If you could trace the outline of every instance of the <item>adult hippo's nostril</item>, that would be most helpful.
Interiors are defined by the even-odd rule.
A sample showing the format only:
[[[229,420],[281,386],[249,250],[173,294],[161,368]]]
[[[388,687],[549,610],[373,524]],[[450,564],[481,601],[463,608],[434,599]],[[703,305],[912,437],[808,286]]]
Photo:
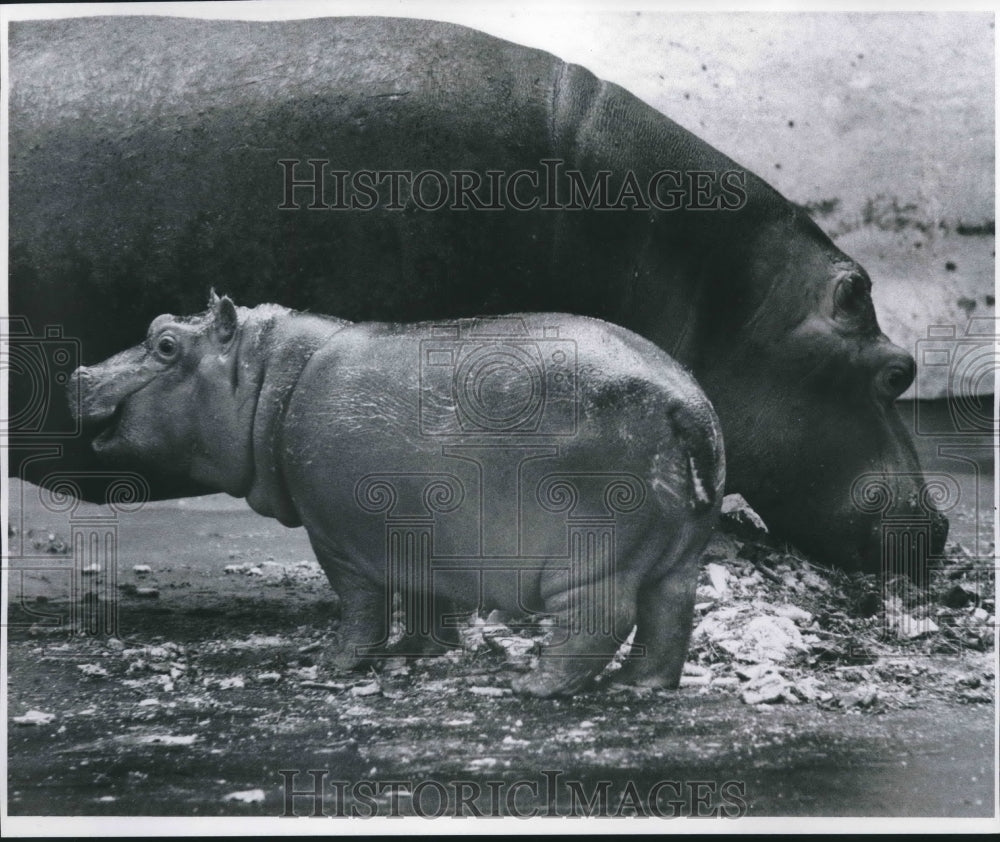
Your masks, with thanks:
[[[879,369],[875,376],[874,388],[880,397],[889,401],[895,400],[907,390],[913,381],[916,373],[916,363],[911,355],[900,350],[892,353],[892,358]]]
[[[949,528],[949,521],[945,513],[955,508],[961,497],[961,487],[953,476],[941,472],[927,474],[914,470],[906,472],[875,471],[859,475],[851,487],[852,513],[844,520],[854,528],[851,534],[860,568],[867,573],[880,573],[885,579],[904,574],[919,583],[926,583],[928,569],[941,561]]]

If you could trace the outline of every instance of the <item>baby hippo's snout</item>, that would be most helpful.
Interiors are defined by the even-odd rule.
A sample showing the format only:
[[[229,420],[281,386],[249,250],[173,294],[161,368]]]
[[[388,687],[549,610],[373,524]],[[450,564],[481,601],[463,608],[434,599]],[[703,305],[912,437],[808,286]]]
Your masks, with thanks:
[[[80,366],[72,374],[67,385],[67,395],[70,411],[75,421],[79,422],[83,420],[97,421],[110,416],[114,411],[114,407],[105,407],[102,412],[94,405],[93,398],[94,392],[93,387],[94,377],[90,369],[84,366]],[[87,404],[87,410],[84,405],[85,400]]]
[[[81,365],[72,373],[67,387],[70,410],[75,421],[90,424],[101,423],[114,415],[120,400],[120,395],[112,382],[100,378],[93,369]]]
[[[68,395],[71,413],[91,442],[91,448],[101,456],[109,458],[114,456],[113,450],[120,450],[125,443],[122,433],[122,422],[127,413],[126,407],[128,398],[144,384],[134,373],[129,377],[110,377],[105,362],[92,367],[81,366],[74,371],[68,382]]]
[[[75,420],[85,425],[101,424],[114,416],[124,400],[150,382],[156,373],[148,358],[142,345],[128,349],[94,366],[80,366],[73,373],[68,381],[67,393],[71,412]]]

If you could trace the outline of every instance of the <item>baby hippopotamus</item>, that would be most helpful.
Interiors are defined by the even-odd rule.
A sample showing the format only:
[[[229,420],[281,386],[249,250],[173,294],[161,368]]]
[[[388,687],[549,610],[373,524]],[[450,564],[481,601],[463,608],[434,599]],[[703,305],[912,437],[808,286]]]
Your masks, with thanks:
[[[553,623],[535,668],[513,680],[515,691],[540,696],[573,694],[604,669],[634,627],[635,635],[622,678],[638,684],[677,687],[690,635],[700,556],[718,516],[724,485],[723,443],[714,409],[690,374],[654,344],[622,328],[591,318],[548,313],[416,323],[355,323],[266,304],[248,310],[213,292],[207,311],[191,317],[156,317],[143,343],[74,374],[70,394],[79,395],[78,411],[98,453],[120,464],[165,467],[247,501],[254,510],[290,526],[304,525],[320,563],[342,602],[335,666],[354,668],[407,642],[453,641],[458,606],[547,615]],[[404,628],[391,637],[394,597],[399,594],[405,609]]]

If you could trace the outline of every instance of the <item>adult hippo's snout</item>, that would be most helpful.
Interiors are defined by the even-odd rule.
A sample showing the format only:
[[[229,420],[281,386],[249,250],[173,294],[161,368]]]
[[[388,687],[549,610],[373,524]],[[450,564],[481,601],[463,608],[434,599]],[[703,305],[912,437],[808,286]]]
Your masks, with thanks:
[[[761,513],[772,529],[781,533],[795,532],[797,546],[817,557],[829,559],[843,569],[878,574],[887,579],[904,574],[918,583],[925,583],[928,570],[943,553],[949,529],[947,511],[958,501],[959,489],[954,479],[944,474],[923,474],[918,470],[911,472],[873,470],[854,474],[846,505],[837,506],[838,485],[829,480],[821,480],[813,486],[817,496],[796,506],[791,504],[760,507]],[[846,471],[838,475],[837,482],[846,482],[852,478]]]
[[[912,355],[890,341],[880,330],[866,289],[848,318],[832,304],[841,273],[830,272],[830,310],[807,315],[778,341],[761,342],[758,335],[734,350],[724,365],[699,373],[729,436],[727,455],[731,490],[750,488],[744,495],[773,531],[812,556],[844,568],[874,573],[905,571],[918,581],[924,578],[928,561],[942,554],[948,531],[947,511],[957,490],[949,477],[924,476],[910,433],[894,402],[912,383],[917,367]],[[781,446],[766,453],[754,443],[780,434]],[[753,356],[766,362],[756,372],[743,361]],[[758,332],[772,338],[777,331],[764,322]]]
[[[885,403],[885,424],[890,432],[882,448],[881,472],[861,474],[852,486],[851,506],[866,518],[869,536],[860,549],[858,566],[862,569],[886,572],[907,572],[918,580],[925,576],[928,558],[939,557],[943,552],[949,529],[949,520],[939,507],[951,507],[957,500],[958,488],[953,479],[945,475],[924,475],[911,439],[894,403],[911,385],[916,375],[916,363],[913,356],[881,335],[875,347],[872,385],[875,401]]]
[[[912,357],[886,340],[878,348],[882,363],[874,375],[875,400],[869,415],[868,429],[879,432],[875,442],[846,443],[842,455],[842,468],[833,471],[829,480],[832,490],[848,485],[848,492],[837,506],[838,491],[822,498],[833,512],[832,520],[839,533],[816,528],[817,540],[834,541],[841,555],[840,566],[890,577],[906,574],[918,582],[925,581],[929,564],[943,553],[949,527],[946,511],[956,504],[960,492],[956,481],[948,475],[923,472],[913,442],[894,402],[896,390],[908,386],[915,369]],[[860,457],[864,444],[875,444],[876,459],[869,463]]]
[[[913,357],[902,349],[889,342],[889,347],[883,351],[884,360],[875,375],[873,384],[876,396],[883,400],[891,402],[899,398],[911,385],[916,375],[916,363]]]
[[[859,543],[846,542],[845,549],[855,555],[852,566],[868,571],[881,573],[885,579],[905,574],[919,583],[925,583],[929,565],[943,553],[949,529],[949,520],[942,510],[950,509],[958,502],[960,491],[956,481],[946,474],[923,474],[898,475],[871,473],[859,476],[851,491],[852,510],[860,525]]]

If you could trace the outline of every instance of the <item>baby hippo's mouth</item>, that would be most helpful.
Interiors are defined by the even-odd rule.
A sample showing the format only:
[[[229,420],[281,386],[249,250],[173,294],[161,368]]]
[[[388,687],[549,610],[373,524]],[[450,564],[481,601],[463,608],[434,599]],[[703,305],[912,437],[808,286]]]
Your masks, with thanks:
[[[105,371],[102,367],[79,367],[72,376],[69,388],[70,410],[80,423],[83,435],[90,440],[92,449],[100,453],[106,452],[122,438],[123,426],[129,400],[133,394],[148,384],[150,378],[136,375],[127,376]]]
[[[96,452],[102,452],[108,448],[118,435],[120,424],[124,415],[125,400],[114,403],[108,401],[84,400],[79,407],[77,415],[83,436],[90,440],[92,449]]]
[[[92,448],[97,452],[104,450],[116,437],[119,425],[123,415],[123,404],[119,403],[110,411],[84,419],[85,430],[92,435]]]

